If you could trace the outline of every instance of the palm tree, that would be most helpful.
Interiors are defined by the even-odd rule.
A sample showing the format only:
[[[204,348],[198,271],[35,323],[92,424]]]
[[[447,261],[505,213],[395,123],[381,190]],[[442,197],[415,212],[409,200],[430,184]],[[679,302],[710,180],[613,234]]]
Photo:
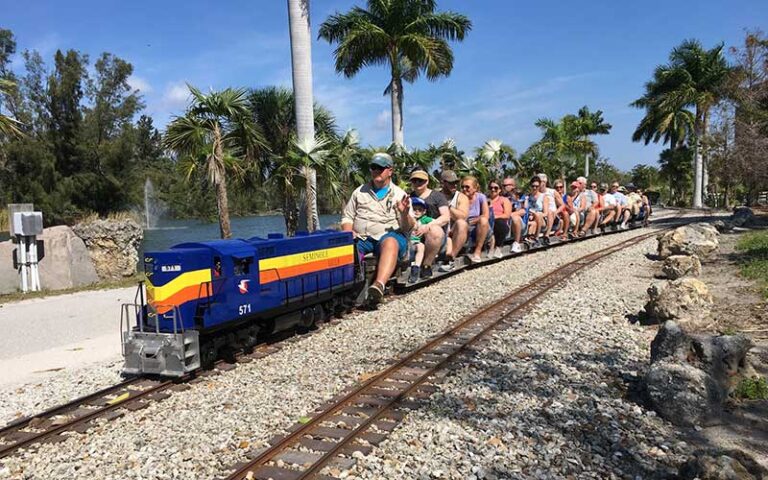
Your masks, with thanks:
[[[22,124],[13,118],[0,113],[0,135],[9,136],[22,136],[23,132],[20,128]],[[6,79],[0,78],[0,97],[13,91],[16,87],[14,83]]]
[[[505,144],[500,140],[492,139],[485,142],[482,147],[478,148],[476,152],[478,160],[482,160],[487,166],[489,171],[496,179],[500,180],[511,167],[516,171],[520,168],[517,162],[517,155],[514,149],[510,146]]]
[[[589,136],[594,135],[604,135],[609,134],[612,128],[611,124],[606,123],[602,116],[603,113],[600,109],[595,112],[591,112],[587,106],[583,106],[578,112],[577,116],[573,120],[576,124],[576,128],[583,137],[584,140],[588,140]],[[593,152],[588,152],[585,156],[585,177],[589,177],[589,155]]]
[[[306,147],[315,141],[313,101],[311,50],[311,31],[309,11],[309,0],[288,0],[294,97],[298,144]],[[306,184],[305,197],[307,224],[308,231],[315,231],[319,226],[319,218],[317,204],[317,183],[316,170],[306,165],[303,175],[307,180]]]
[[[546,169],[550,175],[555,174],[565,179],[567,175],[576,173],[576,158],[586,154],[597,155],[597,145],[584,134],[588,131],[574,115],[568,115],[557,121],[547,118],[541,118],[534,124],[542,130],[542,138],[537,143],[539,151],[547,161]]]
[[[215,186],[221,239],[231,238],[227,191],[227,171],[238,170],[238,160],[251,158],[265,146],[257,126],[251,120],[246,96],[247,92],[243,89],[231,89],[205,94],[193,86],[188,85],[193,101],[184,116],[177,117],[169,124],[164,137],[164,145],[179,157],[187,172],[188,179],[201,168],[205,170],[208,181]]]
[[[249,181],[255,185],[274,177],[271,181],[276,185],[282,203],[287,235],[292,235],[297,231],[299,211],[296,198],[302,186],[306,186],[304,180],[309,176],[304,172],[296,172],[293,164],[288,161],[289,155],[297,150],[305,151],[308,147],[312,151],[309,140],[299,141],[296,136],[297,120],[293,93],[287,89],[273,87],[252,90],[248,95],[248,106],[250,117],[261,133],[267,149],[262,151],[255,163],[249,166]],[[312,142],[323,145],[322,151],[330,148],[324,141],[330,141],[332,146],[337,140],[335,120],[328,110],[316,104],[313,107],[314,130],[318,139],[312,138]],[[336,172],[336,168],[321,172],[319,176],[325,187],[339,180],[333,176]],[[312,166],[312,162],[303,162],[308,169]],[[280,168],[283,162],[289,163],[284,168]]]
[[[671,51],[668,64],[655,68],[653,79],[645,85],[646,92],[641,98],[632,103],[633,106],[646,109],[646,114],[632,137],[648,141],[662,140],[677,144],[672,148],[681,147],[683,138],[694,147],[694,179],[693,206],[699,209],[702,205],[702,199],[704,176],[704,162],[701,142],[707,130],[710,109],[723,97],[725,84],[732,70],[728,65],[724,56],[722,44],[706,51],[697,40],[687,40]]]
[[[423,73],[431,82],[442,76],[448,76],[452,71],[454,57],[448,41],[462,41],[472,25],[470,20],[463,15],[452,12],[436,12],[436,0],[367,0],[367,9],[355,7],[345,14],[335,13],[320,26],[319,37],[338,45],[334,53],[336,60],[336,70],[348,78],[354,77],[363,67],[374,65],[390,65],[391,79],[383,94],[391,96],[392,128],[392,140],[395,145],[404,147],[402,107],[403,103],[403,81],[412,83]]]

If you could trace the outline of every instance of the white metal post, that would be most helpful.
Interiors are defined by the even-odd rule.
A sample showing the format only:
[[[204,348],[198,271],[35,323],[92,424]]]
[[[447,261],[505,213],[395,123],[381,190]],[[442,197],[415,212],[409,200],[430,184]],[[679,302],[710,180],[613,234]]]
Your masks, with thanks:
[[[40,291],[41,289],[39,276],[38,263],[38,258],[36,240],[36,236],[31,236],[30,245],[30,257],[29,261],[30,265],[31,289],[33,291]]]
[[[19,241],[18,246],[19,256],[19,260],[21,271],[21,288],[23,293],[28,292],[27,262],[26,247],[27,245],[26,236],[18,236]]]

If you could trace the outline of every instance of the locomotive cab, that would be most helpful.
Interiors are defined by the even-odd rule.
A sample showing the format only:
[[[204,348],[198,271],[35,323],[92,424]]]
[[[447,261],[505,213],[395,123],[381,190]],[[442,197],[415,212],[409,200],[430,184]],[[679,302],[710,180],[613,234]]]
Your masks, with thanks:
[[[358,294],[362,278],[358,270],[353,239],[349,232],[324,231],[287,238],[279,234],[271,234],[266,238],[253,237],[247,240],[220,240],[176,245],[167,251],[147,253],[144,260],[146,278],[146,303],[142,289],[139,304],[124,305],[124,319],[134,318],[135,326],[123,330],[124,374],[157,374],[165,376],[180,376],[209,364],[223,352],[251,348],[259,335],[300,326],[308,328],[347,308]]]

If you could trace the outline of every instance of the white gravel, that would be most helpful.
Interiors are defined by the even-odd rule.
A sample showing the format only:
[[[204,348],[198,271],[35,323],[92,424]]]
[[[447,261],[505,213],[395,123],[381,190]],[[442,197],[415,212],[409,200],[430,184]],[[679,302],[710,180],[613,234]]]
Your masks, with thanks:
[[[596,267],[580,273],[517,324],[495,335],[476,355],[455,365],[434,394],[413,411],[393,434],[358,465],[350,478],[391,479],[619,478],[669,478],[690,448],[675,437],[674,429],[651,412],[624,398],[627,386],[623,380],[638,376],[648,363],[649,349],[640,327],[629,323],[627,317],[642,309],[654,271],[645,253],[655,253],[656,241],[652,239],[606,258]]]
[[[64,443],[40,446],[37,452],[24,452],[0,462],[0,477],[21,478],[211,478],[224,474],[226,467],[243,460],[249,448],[257,447],[329,398],[360,379],[361,375],[379,370],[393,357],[413,349],[463,316],[567,261],[649,231],[643,230],[622,233],[509,260],[459,275],[382,305],[378,311],[361,313],[350,317],[333,328],[328,328],[288,346],[273,355],[238,367],[234,370],[205,380],[188,391],[175,393],[168,399],[103,425],[84,435],[74,435]],[[612,279],[594,285],[593,291],[600,292],[616,283]]]

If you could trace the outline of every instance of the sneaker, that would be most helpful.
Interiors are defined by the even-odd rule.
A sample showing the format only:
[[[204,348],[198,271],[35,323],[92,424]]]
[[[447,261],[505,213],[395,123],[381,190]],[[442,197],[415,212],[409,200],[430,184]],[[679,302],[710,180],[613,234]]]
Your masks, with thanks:
[[[550,238],[546,236],[545,236],[541,238],[541,243],[546,246],[550,245]]]
[[[522,246],[519,242],[513,242],[512,247],[512,252],[515,253],[520,253],[523,251]]]
[[[417,265],[412,265],[410,268],[410,272],[408,280],[408,283],[415,283],[419,280],[421,271],[421,268]]]
[[[445,273],[450,272],[455,268],[454,261],[455,260],[449,260],[439,266],[438,270]]]
[[[482,259],[480,255],[471,255],[469,258],[472,263],[478,263],[482,261]]]
[[[432,278],[433,274],[433,270],[431,265],[429,266],[425,266],[421,267],[421,271],[420,278],[423,279],[427,279]]]
[[[627,230],[629,228],[626,222],[622,223],[620,228],[622,229],[620,230]]]
[[[503,255],[502,251],[500,247],[496,247],[493,252],[492,257],[496,259],[499,259],[503,257]]]
[[[381,302],[384,295],[384,286],[380,282],[374,281],[369,287],[367,291],[368,297],[368,301],[370,305],[374,306]]]

